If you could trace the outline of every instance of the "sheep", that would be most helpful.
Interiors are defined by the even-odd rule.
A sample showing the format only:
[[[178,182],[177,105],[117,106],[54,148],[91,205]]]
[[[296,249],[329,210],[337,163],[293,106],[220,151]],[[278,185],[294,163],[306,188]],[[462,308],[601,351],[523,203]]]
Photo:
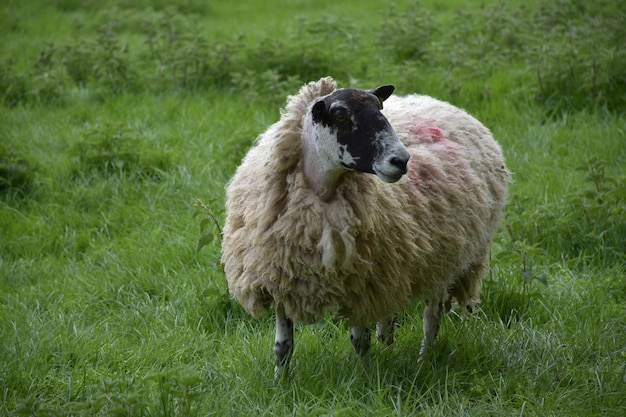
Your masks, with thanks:
[[[426,301],[420,359],[425,357],[437,336],[442,316],[450,310],[453,299],[468,313],[478,301],[481,279],[495,231],[502,216],[509,176],[500,147],[487,128],[460,108],[424,95],[393,96],[394,86],[387,85],[371,90],[337,89],[334,79],[327,77],[303,86],[297,95],[289,97],[279,120],[259,136],[226,186],[226,217],[222,241],[222,261],[230,294],[254,317],[263,316],[274,304],[276,325],[274,350],[276,379],[287,373],[294,346],[293,323],[313,324],[328,310],[348,321],[352,345],[357,353],[367,359],[370,351],[370,326],[376,324],[377,339],[389,345],[393,343],[394,315],[416,298]]]

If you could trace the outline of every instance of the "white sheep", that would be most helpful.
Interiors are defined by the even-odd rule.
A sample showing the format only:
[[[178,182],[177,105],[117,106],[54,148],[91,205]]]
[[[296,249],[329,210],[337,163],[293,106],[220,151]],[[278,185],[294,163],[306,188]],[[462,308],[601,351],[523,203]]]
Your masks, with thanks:
[[[461,109],[424,95],[391,96],[394,86],[383,86],[373,90],[338,89],[329,76],[303,86],[298,94],[290,97],[280,119],[256,140],[227,186],[225,227],[223,231],[222,258],[230,293],[255,318],[276,306],[276,338],[275,342],[276,376],[286,374],[293,349],[293,322],[313,323],[329,308],[350,322],[352,344],[359,355],[367,356],[370,346],[369,326],[376,324],[378,338],[387,343],[393,343],[394,314],[416,298],[425,299],[421,358],[428,352],[436,337],[442,315],[449,310],[453,298],[467,312],[478,299],[483,268],[505,204],[508,175],[501,150],[486,127]]]

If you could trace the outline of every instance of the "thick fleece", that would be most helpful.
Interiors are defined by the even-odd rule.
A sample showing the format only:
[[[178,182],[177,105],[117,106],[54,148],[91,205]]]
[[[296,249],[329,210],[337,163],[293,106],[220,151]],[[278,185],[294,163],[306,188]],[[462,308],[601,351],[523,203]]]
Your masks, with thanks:
[[[223,233],[222,258],[230,293],[254,316],[259,317],[275,302],[283,303],[286,315],[295,322],[312,323],[329,308],[348,319],[351,325],[369,325],[403,308],[414,298],[445,302],[454,296],[462,306],[469,306],[478,299],[481,273],[504,206],[508,176],[501,150],[488,129],[461,109],[427,96],[390,97],[384,104],[383,112],[411,155],[408,173],[397,183],[389,184],[370,174],[346,171],[333,199],[325,203],[308,187],[304,179],[302,159],[302,121],[312,101],[335,90],[336,83],[328,77],[304,86],[297,95],[290,97],[279,121],[262,134],[243,160],[227,187],[226,221]]]

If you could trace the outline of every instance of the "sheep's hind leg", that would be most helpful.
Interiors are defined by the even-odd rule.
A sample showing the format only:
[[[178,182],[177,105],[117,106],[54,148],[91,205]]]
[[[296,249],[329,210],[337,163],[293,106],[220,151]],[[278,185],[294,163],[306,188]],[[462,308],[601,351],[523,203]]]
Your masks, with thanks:
[[[436,338],[440,328],[441,320],[444,314],[444,304],[438,300],[429,300],[426,305],[423,315],[423,338],[420,353],[420,360],[424,359],[434,344]]]
[[[376,325],[376,335],[378,340],[388,346],[392,345],[394,341],[394,333],[395,319],[395,315],[392,315],[384,319],[378,321]]]
[[[366,367],[369,367],[369,355],[371,344],[370,328],[362,326],[352,326],[350,333],[350,339],[353,346],[356,352],[363,360]]]
[[[274,348],[274,353],[276,362],[275,369],[274,380],[276,381],[282,378],[287,378],[289,365],[293,351],[294,344],[293,327],[293,321],[287,317],[283,305],[277,302],[276,307],[276,332]]]

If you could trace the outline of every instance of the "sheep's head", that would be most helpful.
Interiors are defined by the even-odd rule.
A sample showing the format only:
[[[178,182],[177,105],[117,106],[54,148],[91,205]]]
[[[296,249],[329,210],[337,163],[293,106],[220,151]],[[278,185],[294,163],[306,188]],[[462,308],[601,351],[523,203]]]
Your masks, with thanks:
[[[315,143],[319,157],[323,159],[320,164],[329,170],[349,170],[375,174],[382,180],[389,183],[396,182],[407,172],[408,152],[381,111],[383,102],[392,94],[395,86],[385,85],[372,90],[341,89],[316,100],[311,106],[305,122],[304,131]]]

